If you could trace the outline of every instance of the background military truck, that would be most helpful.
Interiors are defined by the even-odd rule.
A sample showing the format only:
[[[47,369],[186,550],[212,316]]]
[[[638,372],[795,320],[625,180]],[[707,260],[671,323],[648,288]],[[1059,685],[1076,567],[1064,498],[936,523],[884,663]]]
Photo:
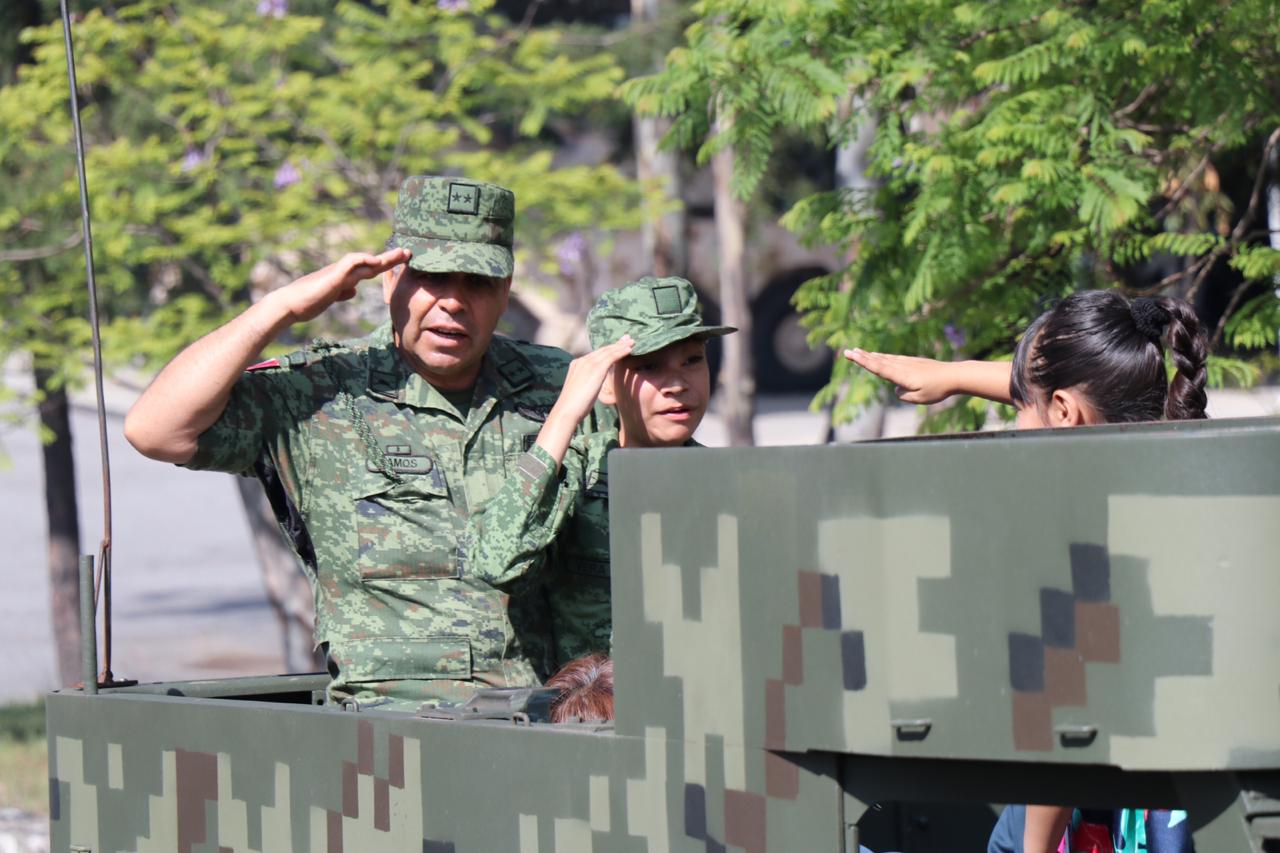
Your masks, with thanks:
[[[64,851],[608,851],[732,851],[980,850],[995,816],[987,802],[1186,808],[1201,853],[1280,850],[1280,574],[1274,570],[1280,543],[1280,418],[954,436],[819,447],[619,451],[610,464],[617,718],[611,725],[541,723],[537,693],[500,691],[453,713],[404,714],[323,704],[324,675],[299,675],[57,691],[47,698],[53,850]]]
[[[752,319],[751,342],[755,388],[765,392],[812,392],[822,387],[830,377],[833,353],[827,346],[810,344],[791,299],[801,284],[814,277],[828,274],[840,266],[837,250],[830,246],[807,247],[778,221],[793,199],[773,198],[766,192],[749,213],[744,261],[745,281]],[[515,277],[505,328],[512,336],[581,352],[588,348],[584,325],[586,313],[600,293],[655,272],[653,254],[640,230],[573,234],[556,247],[525,254]],[[683,164],[678,216],[672,216],[673,226],[682,229],[685,269],[665,271],[688,278],[698,290],[705,312],[713,323],[720,319],[720,252],[716,230],[710,169]],[[585,129],[566,139],[557,163],[592,162],[613,149],[609,135]],[[832,154],[810,146],[795,146],[786,164],[814,173],[798,186],[815,182],[828,187],[834,179]],[[718,366],[718,342],[712,342],[712,367]]]

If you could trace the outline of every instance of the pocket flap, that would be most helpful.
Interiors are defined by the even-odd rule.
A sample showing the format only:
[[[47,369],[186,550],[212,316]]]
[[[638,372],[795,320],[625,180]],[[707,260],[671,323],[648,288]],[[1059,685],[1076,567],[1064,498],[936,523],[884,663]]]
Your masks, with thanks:
[[[459,637],[382,637],[363,639],[350,639],[331,645],[330,654],[348,682],[449,679],[456,680],[469,680],[472,676],[470,639]]]
[[[562,560],[563,570],[571,574],[601,578],[611,578],[611,562],[602,560],[596,560],[578,556],[569,556]]]

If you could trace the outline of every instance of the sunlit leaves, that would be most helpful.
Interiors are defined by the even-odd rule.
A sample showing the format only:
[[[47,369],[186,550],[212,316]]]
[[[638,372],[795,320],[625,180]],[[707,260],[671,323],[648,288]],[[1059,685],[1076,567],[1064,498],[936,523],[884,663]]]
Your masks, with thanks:
[[[1165,280],[1169,293],[1186,293],[1206,258],[1219,257],[1264,291],[1225,324],[1223,344],[1246,349],[1274,346],[1278,311],[1271,277],[1280,274],[1276,252],[1260,244],[1258,225],[1234,235],[1240,202],[1218,186],[1213,164],[1232,151],[1247,164],[1246,190],[1260,166],[1261,142],[1280,122],[1274,71],[1280,64],[1280,22],[1266,4],[1209,4],[1178,0],[1139,4],[1008,0],[999,4],[945,0],[848,0],[811,6],[703,0],[683,46],[670,54],[665,72],[629,83],[625,92],[638,109],[676,116],[671,143],[708,150],[727,143],[744,152],[752,173],[765,169],[778,138],[798,131],[834,144],[844,143],[871,118],[877,123],[866,170],[878,183],[871,191],[826,193],[801,201],[784,220],[809,242],[835,244],[848,260],[843,268],[804,287],[796,299],[815,338],[831,344],[950,357],[1009,353],[1021,329],[1054,298],[1079,287],[1141,286],[1134,269],[1152,260],[1186,271]],[[839,364],[819,399],[849,418],[882,387],[856,370]],[[708,139],[713,104],[731,104],[734,119],[721,138]],[[1249,373],[1224,360],[1209,373],[1214,381],[1245,381]],[[967,425],[981,421],[985,408],[952,410]]]
[[[551,161],[558,139],[547,127],[576,120],[612,99],[623,72],[606,52],[568,47],[558,29],[519,26],[493,13],[491,0],[454,5],[394,0],[341,0],[325,15],[261,14],[253,0],[213,4],[184,0],[136,0],[86,14],[74,24],[99,276],[110,354],[154,365],[246,304],[252,290],[274,286],[347,250],[381,247],[400,180],[407,174],[443,172],[496,181],[516,190],[519,208],[518,252],[529,255],[568,230],[634,227],[639,218],[639,187],[607,162],[558,168]],[[71,154],[61,28],[56,24],[27,32],[37,60],[0,92],[0,160],[7,178],[0,187],[0,252],[57,245],[79,229],[78,194]],[[71,375],[81,370],[87,333],[82,257],[74,247],[33,261],[0,263],[0,296],[8,308],[0,319],[0,357],[19,348]]]

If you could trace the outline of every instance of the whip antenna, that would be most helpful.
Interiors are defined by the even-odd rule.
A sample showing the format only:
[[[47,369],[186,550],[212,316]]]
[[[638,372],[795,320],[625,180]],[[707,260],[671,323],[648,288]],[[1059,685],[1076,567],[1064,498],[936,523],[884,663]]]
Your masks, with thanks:
[[[112,523],[110,474],[97,294],[94,268],[88,195],[81,124],[77,98],[77,87],[71,33],[71,23],[66,0],[59,0],[63,28],[81,207],[83,240],[89,297],[89,309],[92,335],[100,453],[102,469],[104,524],[98,555],[98,571],[94,601],[95,613],[98,602],[103,604],[103,683],[110,684],[114,681],[111,669],[111,547]],[[87,630],[96,631],[96,619],[82,619],[82,623]]]

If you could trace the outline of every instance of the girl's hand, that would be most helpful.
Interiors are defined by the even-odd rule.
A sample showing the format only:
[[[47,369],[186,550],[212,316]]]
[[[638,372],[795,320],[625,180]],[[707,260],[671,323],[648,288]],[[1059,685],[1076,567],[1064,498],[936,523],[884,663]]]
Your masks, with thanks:
[[[843,351],[844,357],[879,377],[894,383],[897,397],[905,402],[923,404],[932,404],[945,399],[956,392],[953,382],[954,364],[927,358],[869,352],[856,348]]]
[[[628,334],[617,341],[571,361],[560,395],[539,432],[536,443],[554,459],[557,464],[561,463],[575,431],[597,401],[601,388],[612,367],[631,352],[635,342]]]
[[[549,416],[558,416],[572,421],[574,428],[586,417],[597,400],[604,381],[612,367],[631,352],[635,342],[630,335],[624,335],[619,341],[604,346],[573,360],[570,364],[562,390]]]

